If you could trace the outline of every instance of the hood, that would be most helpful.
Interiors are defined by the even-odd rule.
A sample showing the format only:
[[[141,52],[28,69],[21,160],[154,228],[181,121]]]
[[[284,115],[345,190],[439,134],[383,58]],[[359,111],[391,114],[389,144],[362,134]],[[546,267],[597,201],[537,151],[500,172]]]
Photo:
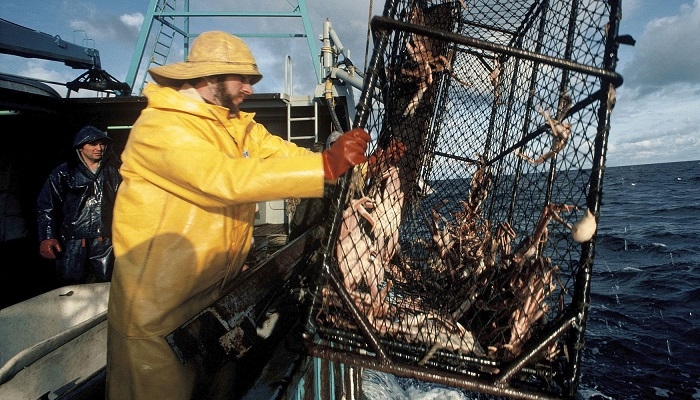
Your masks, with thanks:
[[[92,126],[88,125],[81,129],[76,135],[73,142],[73,148],[81,148],[84,144],[100,140],[104,141],[106,144],[110,144],[112,140],[106,133]]]

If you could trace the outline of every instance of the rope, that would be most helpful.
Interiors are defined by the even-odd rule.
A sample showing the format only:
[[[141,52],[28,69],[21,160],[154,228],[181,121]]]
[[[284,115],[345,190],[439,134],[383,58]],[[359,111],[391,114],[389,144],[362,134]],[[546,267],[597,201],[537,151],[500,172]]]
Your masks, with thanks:
[[[370,40],[371,30],[371,20],[373,12],[373,0],[370,0],[368,18],[367,28],[366,41],[365,57],[364,62],[364,66],[363,73],[366,73],[367,69],[368,59],[368,53]]]

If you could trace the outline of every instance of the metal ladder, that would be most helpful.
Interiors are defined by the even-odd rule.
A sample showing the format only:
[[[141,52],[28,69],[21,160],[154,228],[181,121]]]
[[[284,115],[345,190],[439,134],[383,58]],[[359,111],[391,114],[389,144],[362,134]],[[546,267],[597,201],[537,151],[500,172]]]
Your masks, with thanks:
[[[131,85],[133,94],[140,94],[146,82],[148,75],[146,71],[154,65],[160,66],[166,64],[177,32],[183,34],[176,26],[176,22],[174,16],[163,15],[165,12],[174,13],[176,8],[176,0],[151,0],[149,7],[142,26],[137,44],[127,76],[126,81]],[[154,44],[151,53],[139,79],[140,82],[137,88],[135,85],[139,66],[142,61],[145,50],[146,42],[154,25],[154,21],[160,22],[157,26],[158,31],[154,39]]]
[[[293,105],[291,101],[287,101],[287,140],[291,142],[312,139],[316,142],[318,142],[318,102],[313,101],[313,116],[306,116],[292,117],[292,111]],[[302,122],[305,121],[313,121],[314,130],[313,135],[292,135],[292,124],[295,122]]]
[[[166,64],[176,33],[173,27],[175,22],[174,17],[161,16],[164,11],[176,11],[174,6],[175,0],[170,1],[163,0],[160,9],[157,5],[155,12],[159,14],[153,17],[160,20],[163,22],[159,26],[158,34],[156,36],[155,44],[148,62],[146,66],[146,71],[154,65],[161,66]],[[144,74],[138,89],[140,94],[146,81],[146,74]]]

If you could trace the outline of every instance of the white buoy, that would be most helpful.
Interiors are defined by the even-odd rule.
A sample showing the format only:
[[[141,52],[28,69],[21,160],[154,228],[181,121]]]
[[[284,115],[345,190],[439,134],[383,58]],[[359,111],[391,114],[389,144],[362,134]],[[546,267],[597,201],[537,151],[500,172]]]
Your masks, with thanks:
[[[589,241],[595,233],[597,226],[596,220],[594,215],[587,209],[583,217],[573,225],[572,230],[572,235],[574,240],[579,243],[583,243]]]

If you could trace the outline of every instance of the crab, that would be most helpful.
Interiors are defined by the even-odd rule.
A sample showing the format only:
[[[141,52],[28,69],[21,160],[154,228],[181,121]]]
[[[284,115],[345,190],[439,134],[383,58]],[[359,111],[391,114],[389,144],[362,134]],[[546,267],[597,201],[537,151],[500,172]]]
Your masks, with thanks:
[[[453,222],[441,215],[439,211],[444,206],[450,202],[446,200],[438,203],[431,209],[431,219],[426,218],[427,226],[432,238],[437,257],[433,258],[430,264],[431,268],[436,268],[438,273],[448,270],[453,281],[470,274],[478,274],[482,269],[481,265],[475,269],[469,268],[470,263],[464,263],[463,260],[482,260],[485,240],[481,239],[489,231],[489,222],[482,217],[482,203],[487,196],[491,180],[491,175],[487,170],[487,166],[484,157],[480,155],[477,169],[472,177],[470,194],[467,200],[460,200],[461,211],[452,212]]]
[[[569,212],[579,209],[573,205],[548,203],[544,208],[533,234],[522,241],[511,257],[512,261],[516,264],[521,265],[523,261],[528,259],[532,260],[541,257],[542,245],[547,241],[548,235],[548,225],[553,219],[565,226],[570,232],[572,225],[565,221],[559,214],[561,212]]]
[[[547,240],[549,223],[554,220],[571,230],[572,226],[561,217],[558,213],[575,211],[578,207],[571,205],[550,203],[545,206],[533,234],[523,240],[513,254],[504,256],[508,267],[513,273],[508,284],[517,300],[515,309],[510,316],[510,325],[511,329],[509,341],[501,347],[506,350],[514,357],[520,353],[523,344],[532,334],[532,326],[545,316],[548,310],[548,305],[544,300],[547,294],[552,293],[557,286],[553,281],[553,275],[558,267],[552,265],[551,259],[542,255],[542,247]],[[553,354],[553,350],[549,349],[548,353]],[[506,230],[508,237],[512,235]]]
[[[520,151],[516,154],[524,159],[534,166],[541,164],[557,155],[566,145],[571,134],[571,124],[567,121],[562,123],[562,120],[571,105],[571,101],[567,95],[564,95],[560,101],[560,116],[557,118],[552,118],[549,112],[539,107],[537,108],[539,113],[545,118],[551,129],[550,133],[553,139],[552,144],[549,151],[536,159],[531,158]]]
[[[381,292],[377,286],[384,281],[384,269],[376,255],[376,247],[366,232],[365,222],[369,224],[371,230],[377,223],[367,210],[368,205],[373,201],[366,196],[359,199],[353,199],[343,213],[342,223],[336,249],[339,267],[343,280],[343,284],[355,303],[371,320],[376,316],[386,314],[383,304],[390,286],[388,284]],[[359,284],[365,284],[369,293],[358,291]]]
[[[502,346],[506,350],[513,356],[517,356],[521,352],[523,344],[532,336],[532,326],[544,317],[550,308],[545,301],[545,297],[556,289],[556,285],[553,281],[553,274],[557,267],[552,267],[550,259],[543,257],[536,259],[527,265],[527,270],[511,282],[511,287],[515,296],[522,304],[512,312],[510,319],[510,340]],[[548,348],[548,354],[556,351]]]
[[[487,221],[481,221],[480,204],[484,197],[487,184],[485,171],[475,174],[472,192],[468,201],[461,201],[463,211],[454,213],[456,222],[450,223],[438,212],[445,202],[439,203],[432,209],[432,220],[429,229],[432,235],[436,252],[430,266],[436,274],[451,277],[453,281],[468,279],[472,286],[456,294],[459,306],[452,312],[453,320],[458,320],[467,313],[475,302],[489,293],[509,293],[513,295],[504,297],[501,304],[494,303],[490,306],[498,316],[492,319],[501,322],[485,328],[479,335],[486,338],[490,356],[500,351],[507,358],[516,357],[522,350],[523,345],[535,331],[534,326],[540,323],[550,309],[545,299],[557,288],[554,278],[557,268],[548,257],[543,255],[543,248],[549,237],[549,224],[554,220],[570,231],[573,227],[559,214],[576,210],[574,205],[549,203],[544,207],[532,233],[514,247],[510,245],[517,236],[515,231],[508,222],[498,223],[491,233]],[[553,357],[557,348],[553,346],[546,351],[548,357]],[[499,331],[509,331],[510,335],[500,336]]]
[[[451,72],[450,60],[446,57],[442,55],[434,55],[432,46],[427,37],[415,34],[411,34],[410,38],[406,45],[406,48],[412,64],[416,65],[409,68],[402,68],[401,72],[403,76],[410,76],[418,79],[418,89],[412,97],[404,111],[403,116],[409,116],[414,114],[424,94],[433,82],[433,73],[445,71]],[[409,21],[414,24],[421,25],[425,25],[425,19],[423,11],[420,7],[415,7],[411,12]]]
[[[399,167],[395,165],[383,165],[376,181],[368,188],[368,195],[358,199],[352,199],[344,212],[336,252],[344,286],[353,299],[358,309],[364,312],[370,322],[375,318],[384,316],[388,311],[386,297],[393,284],[391,280],[385,278],[385,272],[399,247],[399,227],[404,199],[399,174]],[[366,287],[369,293],[358,290],[362,283]],[[383,290],[378,287],[386,282]]]
[[[500,94],[499,90],[501,82],[502,74],[504,69],[498,57],[494,57],[493,63],[493,67],[490,72],[488,77],[490,82],[493,87],[494,103],[498,104],[499,102]]]

